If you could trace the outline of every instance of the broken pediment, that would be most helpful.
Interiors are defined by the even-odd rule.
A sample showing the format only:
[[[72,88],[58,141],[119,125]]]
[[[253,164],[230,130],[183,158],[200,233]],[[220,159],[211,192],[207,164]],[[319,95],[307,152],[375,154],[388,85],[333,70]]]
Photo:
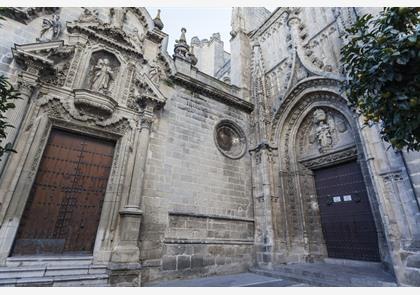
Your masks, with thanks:
[[[64,41],[52,41],[50,42],[34,43],[22,45],[15,44],[15,46],[12,50],[13,57],[15,58],[17,64],[21,66],[26,71],[39,74],[42,80],[48,82],[60,83],[64,83],[66,69],[68,69],[71,58],[73,55],[75,50],[74,46],[68,45],[64,45]]]
[[[144,108],[147,103],[152,103],[158,106],[162,106],[166,103],[166,98],[161,92],[157,86],[151,81],[149,77],[143,74],[138,74],[135,78],[133,85],[130,92],[130,98],[128,103],[128,107],[138,110]]]

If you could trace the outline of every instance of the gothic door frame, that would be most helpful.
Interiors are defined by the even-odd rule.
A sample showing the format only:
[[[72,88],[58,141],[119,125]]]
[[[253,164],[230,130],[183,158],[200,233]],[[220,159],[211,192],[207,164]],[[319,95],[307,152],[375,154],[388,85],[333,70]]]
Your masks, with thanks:
[[[273,225],[277,235],[276,239],[287,245],[289,254],[300,259],[322,259],[327,257],[326,245],[322,234],[318,204],[316,197],[314,175],[312,169],[320,159],[314,159],[311,166],[307,164],[311,161],[304,163],[299,159],[296,148],[299,144],[297,140],[299,129],[303,121],[314,108],[328,107],[335,110],[343,115],[354,132],[354,146],[348,147],[347,151],[353,149],[353,153],[342,155],[345,159],[351,157],[356,158],[360,166],[367,191],[372,213],[378,234],[378,242],[381,261],[389,263],[389,250],[383,233],[382,218],[380,214],[376,197],[369,171],[365,161],[363,147],[357,123],[344,98],[340,95],[338,87],[329,85],[322,88],[314,86],[314,81],[309,81],[313,84],[305,88],[301,85],[298,93],[291,93],[285,100],[283,109],[279,109],[273,136],[277,142],[279,158],[273,166],[275,173],[275,179],[276,195],[283,196],[283,204],[282,212],[274,212],[277,216],[277,222]],[[295,202],[292,207],[296,212],[296,223],[287,216],[289,210],[288,203],[293,198]],[[321,159],[325,165],[333,165],[343,160],[334,156],[329,159]],[[311,230],[319,233],[311,235]],[[321,240],[313,237],[322,236]],[[344,148],[342,153],[346,153]]]

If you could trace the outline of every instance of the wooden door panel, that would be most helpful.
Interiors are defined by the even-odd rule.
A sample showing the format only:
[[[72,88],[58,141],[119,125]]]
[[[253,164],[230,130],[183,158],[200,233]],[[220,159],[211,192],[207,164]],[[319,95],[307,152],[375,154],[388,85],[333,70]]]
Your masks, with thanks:
[[[43,155],[40,166],[21,220],[13,250],[12,255],[55,254],[72,253],[88,253],[92,252],[111,166],[114,148],[114,143],[58,130],[52,130],[51,134]]]
[[[325,240],[327,247],[329,257],[363,260],[379,261],[379,255],[376,229],[371,211],[366,189],[359,165],[356,161],[352,161],[334,166],[320,169],[315,171],[315,179],[318,201],[320,210],[322,227]]]

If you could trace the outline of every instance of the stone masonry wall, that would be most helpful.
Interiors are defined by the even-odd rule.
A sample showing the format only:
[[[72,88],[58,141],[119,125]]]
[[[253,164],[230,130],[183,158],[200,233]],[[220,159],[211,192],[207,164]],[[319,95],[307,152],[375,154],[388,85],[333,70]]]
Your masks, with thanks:
[[[225,157],[216,147],[213,134],[215,126],[220,119],[229,119],[237,123],[248,135],[248,114],[208,97],[193,93],[180,87],[176,87],[167,103],[159,121],[154,127],[150,143],[143,201],[144,215],[141,238],[142,242],[141,253],[146,269],[143,281],[153,280],[163,277],[169,279],[182,273],[184,277],[191,275],[243,271],[252,263],[253,235],[253,207],[251,195],[250,157],[247,152],[242,158],[235,160]]]

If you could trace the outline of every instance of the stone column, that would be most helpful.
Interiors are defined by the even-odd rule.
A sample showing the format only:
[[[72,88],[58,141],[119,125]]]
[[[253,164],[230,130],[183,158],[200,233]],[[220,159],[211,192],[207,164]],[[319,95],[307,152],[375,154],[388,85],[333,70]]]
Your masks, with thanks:
[[[128,199],[127,202],[120,211],[119,243],[112,255],[112,262],[117,263],[131,263],[138,264],[140,255],[138,244],[141,224],[142,212],[140,208],[141,204],[144,178],[151,128],[155,111],[159,106],[158,102],[149,98],[141,100],[145,105],[143,114],[142,115],[134,144],[135,152],[133,169],[131,173]]]
[[[251,55],[251,51],[252,51],[249,38],[247,34],[242,31],[239,31],[232,34],[232,39],[230,40],[231,52],[231,84],[241,88],[242,96],[245,100],[250,101],[249,95],[251,78],[250,74],[251,72],[250,67]]]
[[[250,150],[251,155],[255,157],[253,170],[256,170],[253,187],[254,187],[254,214],[255,222],[256,240],[257,264],[267,267],[271,267],[273,260],[274,236],[273,225],[272,202],[273,195],[272,191],[272,187],[270,167],[270,163],[269,159],[271,153],[274,148],[267,143],[263,142],[255,148]]]

